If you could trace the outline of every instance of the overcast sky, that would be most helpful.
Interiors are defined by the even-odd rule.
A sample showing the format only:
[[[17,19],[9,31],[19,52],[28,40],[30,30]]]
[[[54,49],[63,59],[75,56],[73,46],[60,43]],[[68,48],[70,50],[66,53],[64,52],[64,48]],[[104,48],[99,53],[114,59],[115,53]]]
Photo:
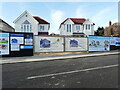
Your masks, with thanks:
[[[51,27],[50,29],[50,33],[59,33],[58,29],[61,22],[62,22],[67,18],[88,18],[93,22],[95,23],[95,31],[99,26],[102,27],[102,26],[104,27],[108,26],[109,21],[112,21],[114,23],[118,21],[118,2],[1,2],[0,5],[0,18],[1,18],[14,27],[13,21],[21,14],[26,10],[34,16],[38,16],[44,19],[49,22],[50,22]]]

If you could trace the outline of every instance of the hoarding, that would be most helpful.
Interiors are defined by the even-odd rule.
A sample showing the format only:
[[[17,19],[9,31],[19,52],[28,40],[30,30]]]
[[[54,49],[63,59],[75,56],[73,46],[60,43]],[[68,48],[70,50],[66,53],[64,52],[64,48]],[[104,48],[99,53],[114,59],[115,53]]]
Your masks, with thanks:
[[[110,45],[119,46],[120,46],[120,37],[110,37]]]
[[[110,37],[110,45],[116,45],[116,38],[118,37]]]
[[[9,53],[9,33],[0,33],[0,55],[8,55]]]
[[[11,33],[10,36],[10,44],[24,44],[24,34],[16,33]]]
[[[24,34],[25,44],[26,45],[33,45],[33,38],[32,34]]]
[[[116,40],[116,44],[114,45],[119,46],[120,46],[120,37],[117,37]]]
[[[76,38],[66,37],[65,40],[65,51],[87,51],[87,38]]]
[[[20,51],[20,44],[24,44],[24,34],[18,33],[10,33],[10,41],[11,47],[11,51]]]
[[[88,37],[89,39],[89,51],[110,51],[110,38],[109,37],[95,36],[90,36]]]
[[[35,52],[62,52],[64,50],[63,45],[63,38],[61,37],[49,37],[45,36],[47,37],[43,36],[35,36],[35,41],[34,39],[35,43],[35,47],[34,45],[35,49]]]

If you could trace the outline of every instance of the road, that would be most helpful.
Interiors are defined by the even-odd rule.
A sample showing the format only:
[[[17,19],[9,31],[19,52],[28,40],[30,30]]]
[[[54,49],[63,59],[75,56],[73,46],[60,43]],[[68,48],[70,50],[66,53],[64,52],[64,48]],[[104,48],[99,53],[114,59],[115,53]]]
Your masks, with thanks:
[[[86,57],[82,58],[75,58],[60,60],[49,61],[35,62],[23,63],[5,64],[2,65],[2,73],[3,77],[2,78],[2,82],[3,88],[118,88],[118,55],[107,55],[105,56]]]

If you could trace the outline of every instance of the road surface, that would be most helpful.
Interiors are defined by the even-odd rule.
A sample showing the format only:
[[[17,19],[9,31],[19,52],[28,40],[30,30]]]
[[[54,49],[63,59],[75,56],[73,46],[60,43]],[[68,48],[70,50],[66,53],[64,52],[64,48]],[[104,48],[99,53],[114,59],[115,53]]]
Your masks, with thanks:
[[[5,64],[2,65],[2,73],[3,77],[2,78],[2,82],[3,88],[118,88],[118,56],[117,54],[115,55],[110,55],[100,56],[90,57],[65,59],[61,60],[48,61],[23,63]]]

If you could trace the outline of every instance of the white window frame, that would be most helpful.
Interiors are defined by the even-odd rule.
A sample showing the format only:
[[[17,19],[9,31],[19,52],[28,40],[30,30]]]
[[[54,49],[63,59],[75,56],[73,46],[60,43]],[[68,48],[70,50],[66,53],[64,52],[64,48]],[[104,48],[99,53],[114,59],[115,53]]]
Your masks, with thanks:
[[[24,24],[24,22],[21,26],[21,32],[32,32],[32,25],[30,24]]]
[[[44,31],[45,30],[45,26],[44,25],[40,25],[39,28],[40,31]]]
[[[80,30],[80,25],[76,25],[76,30],[80,31],[79,30]],[[79,26],[79,29],[78,28]]]
[[[86,24],[86,30],[90,30],[91,25],[90,24]]]
[[[65,25],[67,26],[67,32],[71,32],[72,28],[72,25],[70,24]]]

